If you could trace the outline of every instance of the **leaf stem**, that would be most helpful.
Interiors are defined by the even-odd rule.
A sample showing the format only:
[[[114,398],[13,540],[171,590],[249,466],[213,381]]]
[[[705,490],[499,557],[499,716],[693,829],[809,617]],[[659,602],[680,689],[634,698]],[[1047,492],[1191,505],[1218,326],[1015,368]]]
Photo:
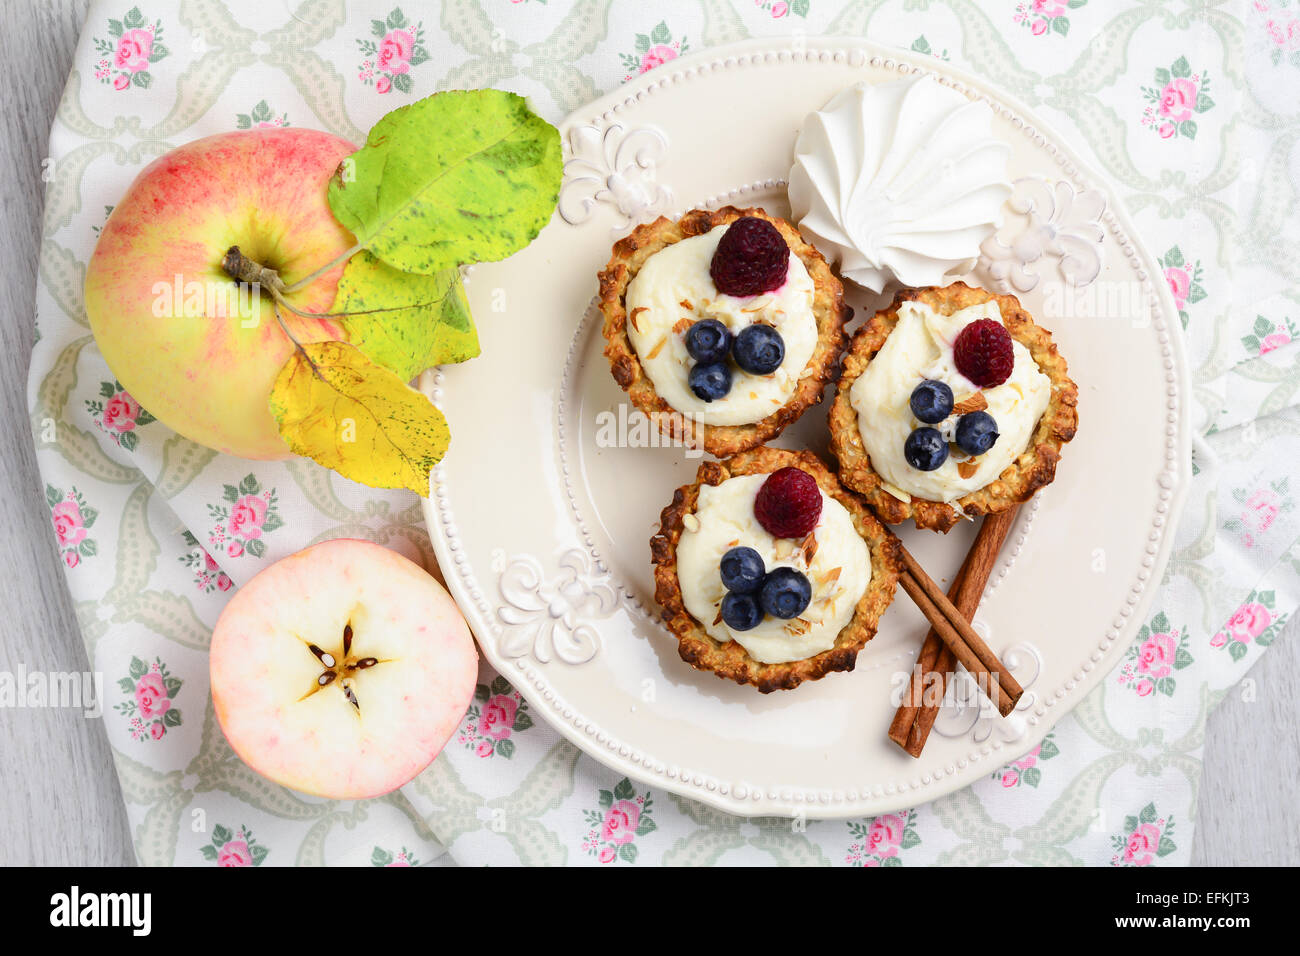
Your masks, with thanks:
[[[321,276],[345,262],[364,248],[364,243],[358,242],[352,247],[315,271],[287,286],[282,287],[282,291],[286,294],[292,294],[314,281]]]

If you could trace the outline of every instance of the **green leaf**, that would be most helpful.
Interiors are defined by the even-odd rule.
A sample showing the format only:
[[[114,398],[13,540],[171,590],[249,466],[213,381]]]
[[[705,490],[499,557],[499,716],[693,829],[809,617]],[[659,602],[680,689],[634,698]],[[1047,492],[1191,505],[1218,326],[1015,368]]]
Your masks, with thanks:
[[[1124,829],[1126,833],[1131,833],[1136,830],[1139,824],[1139,819],[1135,816],[1127,816],[1125,819]]]
[[[151,64],[170,55],[170,50],[164,45],[156,41],[151,47],[149,59]]]
[[[240,492],[238,488],[232,485],[227,484],[223,486],[223,499],[233,504],[238,501],[240,497]]]
[[[1170,627],[1168,618],[1165,612],[1161,611],[1152,618],[1150,624],[1150,631],[1156,633],[1164,633],[1169,631]]]
[[[151,85],[152,79],[151,75],[146,70],[132,74],[132,83],[141,88],[147,89]]]
[[[400,8],[394,8],[387,17],[387,25],[389,29],[397,29],[405,26],[407,22],[406,18],[403,12]]]
[[[637,837],[646,835],[657,830],[657,824],[652,818],[643,815],[640,819],[636,832]]]
[[[1170,71],[1173,77],[1186,77],[1190,75],[1190,67],[1186,57],[1180,56],[1171,66]]]
[[[383,867],[393,863],[393,855],[389,852],[384,850],[376,845],[372,853],[371,860],[372,865],[378,867]]]
[[[213,846],[209,844],[200,847],[199,850],[206,860],[216,861],[218,857],[218,850]]]
[[[1176,689],[1176,682],[1174,678],[1170,677],[1165,677],[1157,680],[1157,689],[1163,694],[1167,696],[1173,696]]]
[[[385,23],[381,20],[376,19],[372,19],[371,24],[371,33],[377,38],[382,38],[385,36],[387,31]]]
[[[881,867],[902,867],[902,862],[900,858],[896,856],[893,856],[882,859],[881,863]]]
[[[86,557],[91,557],[97,554],[97,545],[92,539],[83,539],[78,548],[79,553]]]
[[[429,55],[423,46],[414,46],[409,59],[409,64],[414,67],[419,65],[425,62],[429,59]]]
[[[1162,834],[1158,844],[1157,853],[1157,857],[1163,857],[1175,852],[1177,848],[1173,841]]]
[[[444,455],[451,437],[445,416],[425,397],[388,370],[370,361],[360,350],[344,342],[321,342],[297,348],[278,375],[268,402],[284,439],[294,453],[308,457],[344,476],[372,487],[407,488],[426,498],[429,492],[429,471]]]
[[[179,692],[182,686],[182,681],[174,677],[169,677],[164,679],[164,684],[167,694],[170,699],[174,699]]]
[[[1036,767],[1032,767],[1024,770],[1021,774],[1021,778],[1022,782],[1031,787],[1037,788],[1041,780],[1041,770]]]
[[[1070,9],[1077,9],[1083,7],[1087,2],[1087,0],[1068,0],[1067,7]]]
[[[46,496],[48,505],[52,508],[60,503],[62,499],[62,493],[51,485],[47,484],[46,489]]]
[[[1256,636],[1255,641],[1259,646],[1264,647],[1271,646],[1277,633],[1277,625],[1275,624],[1267,628],[1260,634]]]
[[[1142,808],[1139,814],[1139,819],[1141,823],[1146,824],[1154,823],[1157,818],[1157,811],[1154,802],[1150,802]]]
[[[1064,17],[1058,16],[1051,20],[1052,30],[1064,36],[1068,34],[1070,25],[1068,19]]]
[[[1242,344],[1245,349],[1250,352],[1257,352],[1261,346],[1260,340],[1255,335],[1246,335],[1241,340]]]
[[[1049,740],[1044,740],[1040,748],[1038,758],[1044,760],[1053,758],[1059,754],[1059,748],[1055,743]]]
[[[665,21],[660,21],[653,29],[650,36],[651,40],[654,44],[666,44],[671,42],[671,33]]]
[[[445,269],[434,275],[400,272],[363,250],[349,261],[340,280],[332,312],[342,315],[341,323],[347,332],[348,341],[373,361],[408,381],[427,367],[464,361],[479,355],[479,345],[458,268]]]
[[[604,809],[608,809],[612,806],[614,799],[612,791],[602,789],[599,792],[598,796],[600,806]]]
[[[900,849],[909,849],[922,843],[920,837],[914,829],[907,827],[904,831],[900,844]]]
[[[1204,299],[1206,295],[1204,288],[1199,283],[1192,283],[1189,289],[1187,300],[1188,304],[1194,304]]]
[[[251,555],[255,557],[260,558],[265,555],[265,543],[260,539],[255,539],[245,542],[245,550]]]
[[[133,679],[138,681],[148,670],[148,666],[144,661],[137,657],[133,656],[129,664],[129,673]]]
[[[99,393],[103,398],[111,398],[115,396],[118,390],[115,383],[109,382],[101,382]],[[1271,323],[1268,327],[1268,332],[1272,331]],[[1262,315],[1257,322],[1262,320]]]
[[[621,846],[618,851],[618,856],[629,864],[635,864],[638,854],[638,850],[635,844],[631,843],[626,843]]]
[[[1184,264],[1184,259],[1179,246],[1176,245],[1168,250],[1164,257],[1164,264],[1168,267],[1182,267]]]
[[[170,727],[178,726],[182,723],[182,719],[180,711],[173,708],[166,711],[163,715],[162,719],[165,726]]]
[[[143,15],[138,6],[131,8],[123,18],[124,27],[133,28],[138,28],[144,26],[144,20]]]
[[[89,528],[96,522],[99,512],[97,509],[86,506],[81,507],[82,522],[84,527]]]
[[[114,19],[110,19],[108,22],[108,27],[110,35],[114,37],[121,37],[124,31],[124,27],[121,21]]]
[[[1198,113],[1203,113],[1209,110],[1215,105],[1215,101],[1207,94],[1202,93],[1198,97],[1197,104],[1194,111]]]
[[[1260,591],[1255,594],[1255,601],[1262,604],[1271,609],[1274,607],[1275,599],[1275,590],[1268,590],[1266,591]]]
[[[914,52],[925,54],[930,54],[932,49],[929,43],[923,34],[913,41],[910,49]]]
[[[262,526],[262,530],[268,533],[282,527],[284,523],[282,518],[277,513],[270,513],[265,518]]]
[[[561,175],[560,139],[557,130],[529,110],[522,96],[493,90],[440,92],[385,115],[370,132],[365,146],[342,163],[329,185],[329,203],[336,217],[368,250],[399,270],[432,274],[464,262],[499,260],[528,244],[548,221],[556,203]]]
[[[491,683],[490,688],[492,695],[498,695],[508,694],[512,691],[509,682],[502,676],[497,676]]]
[[[391,75],[391,81],[394,88],[401,92],[409,94],[413,88],[413,80],[409,73]]]
[[[516,715],[513,729],[517,732],[523,731],[533,727],[534,723],[531,717],[527,712],[521,710],[516,713]]]
[[[1170,82],[1172,78],[1169,70],[1164,68],[1157,68],[1154,72],[1155,81],[1162,86],[1166,85]]]
[[[649,36],[645,34],[637,34],[635,38],[635,48],[640,53],[644,53],[648,51],[651,45],[651,41]]]
[[[263,861],[269,853],[268,847],[260,846],[250,846],[250,853],[253,866],[260,866]]]
[[[229,829],[219,824],[213,827],[212,836],[212,845],[219,847],[223,846],[233,838],[233,834]]]
[[[1180,134],[1190,139],[1194,139],[1196,135],[1198,127],[1194,120],[1188,119],[1178,124],[1178,129]]]
[[[619,800],[631,800],[635,795],[635,789],[629,778],[624,777],[616,786],[614,790],[614,797]]]
[[[506,739],[495,742],[495,753],[500,756],[506,759],[510,759],[515,751],[515,745],[513,741]]]
[[[791,0],[789,7],[791,13],[802,18],[806,18],[810,9],[810,0]]]
[[[260,490],[260,484],[254,474],[250,473],[240,482],[238,489],[239,493],[244,496],[253,494],[257,494]]]
[[[1258,314],[1253,324],[1253,331],[1257,337],[1262,338],[1272,333],[1274,329],[1274,323],[1267,319],[1261,315]]]

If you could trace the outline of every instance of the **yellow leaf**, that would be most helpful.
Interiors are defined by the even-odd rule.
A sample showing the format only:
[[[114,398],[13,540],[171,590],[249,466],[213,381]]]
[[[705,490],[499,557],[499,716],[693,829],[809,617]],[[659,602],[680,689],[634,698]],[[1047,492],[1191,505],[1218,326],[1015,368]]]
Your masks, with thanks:
[[[372,487],[407,488],[427,498],[430,469],[443,457],[451,437],[445,417],[425,396],[345,342],[329,341],[299,347],[281,370],[271,391],[270,408],[278,423],[281,436],[296,454],[306,456],[350,479]]]

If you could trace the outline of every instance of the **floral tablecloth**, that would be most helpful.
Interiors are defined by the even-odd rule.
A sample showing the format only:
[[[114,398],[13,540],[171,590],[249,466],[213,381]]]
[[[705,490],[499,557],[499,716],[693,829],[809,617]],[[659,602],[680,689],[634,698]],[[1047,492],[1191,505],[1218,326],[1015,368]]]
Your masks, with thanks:
[[[844,2],[840,0],[701,0],[648,4],[632,0],[485,0],[397,5],[397,0],[94,0],[53,130],[30,389],[31,422],[53,526],[93,668],[107,677],[106,724],[141,863],[189,865],[501,863],[627,865],[785,862],[873,866],[967,863],[1146,865],[1189,861],[1206,714],[1277,637],[1300,600],[1300,511],[1291,477],[1300,462],[1300,315],[1297,196],[1300,179],[1300,11],[1295,0],[1173,4],[1095,0]],[[267,465],[220,456],[169,432],[116,383],[90,336],[81,294],[86,263],[107,213],[141,166],[171,147],[213,132],[271,125],[317,126],[356,141],[383,112],[441,88],[491,85],[524,93],[549,120],[680,54],[751,36],[810,36],[861,35],[959,64],[1027,103],[1110,175],[1143,234],[1158,252],[1186,328],[1194,391],[1194,482],[1163,588],[1127,659],[1030,754],[971,787],[910,811],[851,821],[740,820],[610,773],[559,738],[500,676],[484,669],[475,702],[443,755],[413,783],[384,799],[344,804],[303,797],[270,784],[236,759],[213,722],[205,647],[228,593],[275,559],[329,536],[364,536],[433,565],[415,496],[366,490],[302,460]]]

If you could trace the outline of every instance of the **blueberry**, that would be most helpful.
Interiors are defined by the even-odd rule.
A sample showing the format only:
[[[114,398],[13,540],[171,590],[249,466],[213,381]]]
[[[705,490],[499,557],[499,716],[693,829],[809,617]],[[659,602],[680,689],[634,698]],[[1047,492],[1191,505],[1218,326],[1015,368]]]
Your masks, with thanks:
[[[939,431],[931,427],[920,427],[911,432],[905,442],[904,453],[907,462],[913,467],[922,471],[932,471],[940,467],[948,457],[948,447]]]
[[[685,338],[685,346],[689,355],[698,363],[707,365],[724,361],[731,348],[732,338],[730,331],[724,324],[715,319],[705,319],[692,325],[687,332]]]
[[[797,570],[789,567],[781,567],[772,571],[764,580],[759,597],[759,602],[764,612],[776,618],[789,619],[795,618],[806,609],[811,600],[812,588],[806,576]]]
[[[747,631],[757,626],[762,620],[763,612],[753,595],[734,592],[727,592],[721,603],[721,613],[723,622],[731,629],[737,631]]]
[[[692,367],[689,374],[689,385],[693,393],[703,401],[708,402],[723,398],[730,391],[732,382],[732,373],[730,368],[724,361],[710,364],[698,364]]]
[[[763,559],[755,549],[747,547],[734,547],[724,554],[720,563],[720,572],[723,585],[729,591],[747,594],[757,592],[763,582],[766,571]]]
[[[993,447],[999,436],[995,419],[985,411],[975,411],[961,416],[957,422],[955,434],[956,444],[964,451],[973,456],[984,454]]]
[[[925,380],[915,387],[910,398],[910,407],[913,414],[920,421],[927,424],[936,424],[944,420],[953,411],[954,397],[951,389],[946,383],[935,380]]]
[[[769,325],[755,324],[744,328],[735,339],[733,347],[733,355],[738,366],[750,374],[763,375],[769,374],[779,368],[785,357],[785,348],[783,340],[779,333]]]

